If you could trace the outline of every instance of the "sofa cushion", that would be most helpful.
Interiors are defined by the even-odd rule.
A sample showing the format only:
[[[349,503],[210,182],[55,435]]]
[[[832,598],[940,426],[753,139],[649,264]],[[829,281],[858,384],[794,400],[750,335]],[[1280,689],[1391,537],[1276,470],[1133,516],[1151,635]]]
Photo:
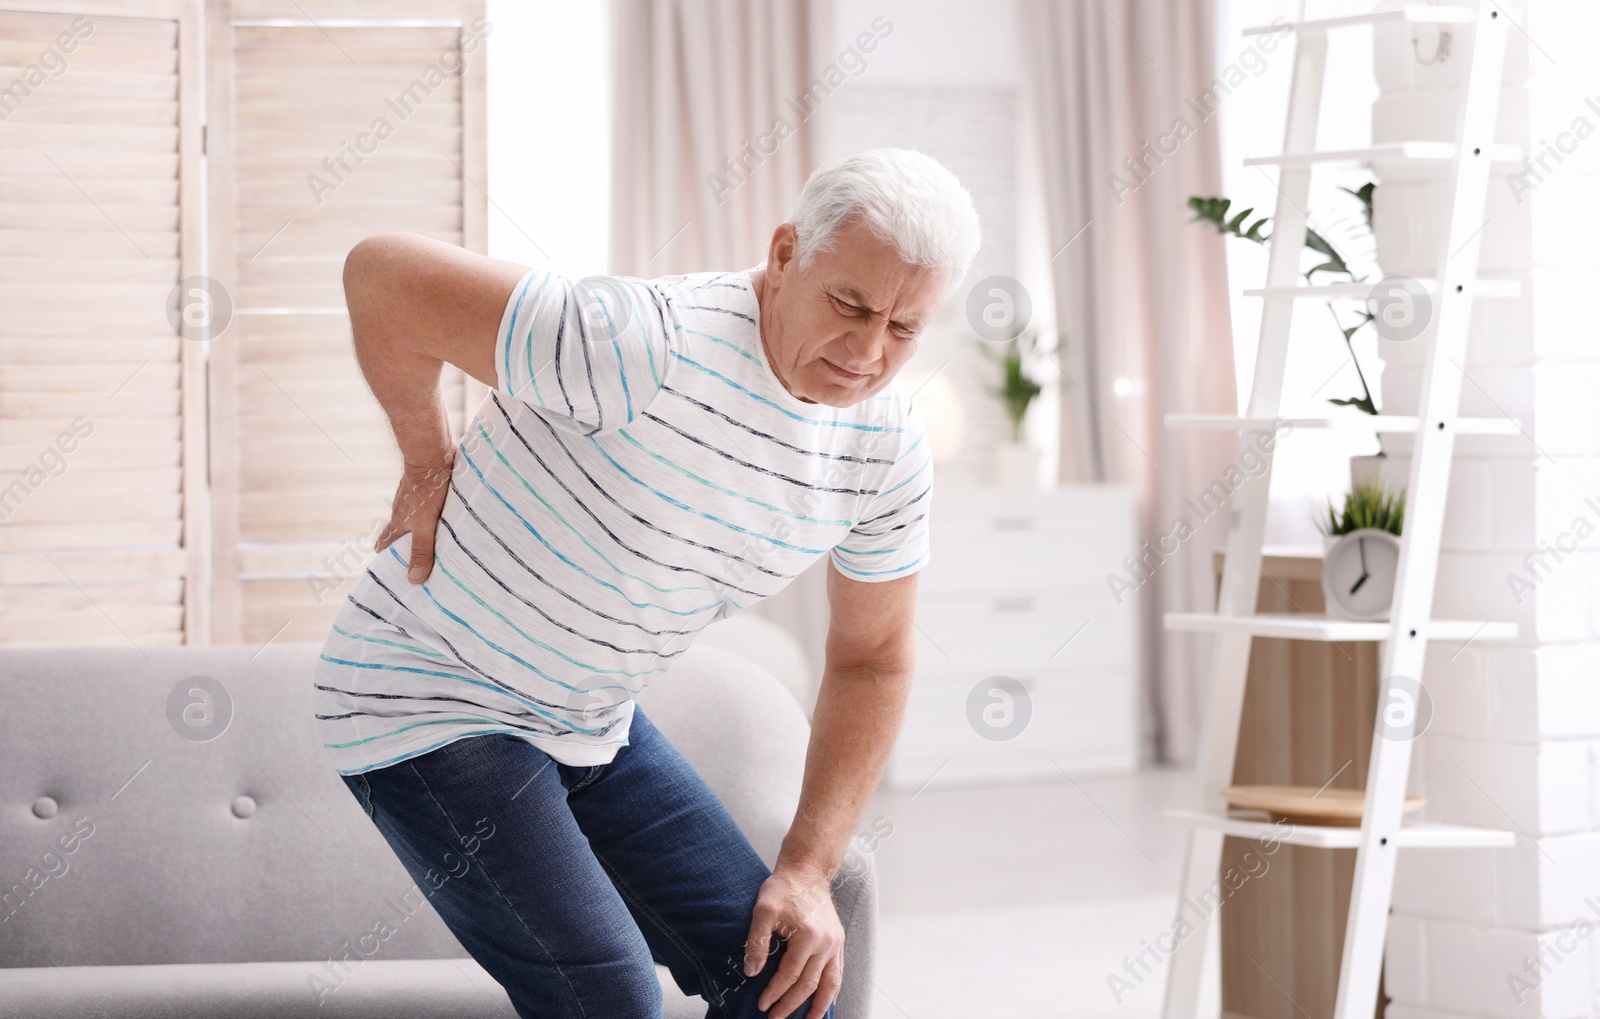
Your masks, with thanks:
[[[142,965],[176,963],[316,961],[345,954],[384,922],[395,928],[380,952],[383,959],[467,957],[323,754],[312,727],[311,672],[318,645],[284,644],[253,651],[235,646],[122,649],[58,648],[0,650],[0,741],[6,764],[0,771],[0,957],[10,966]],[[220,736],[202,743],[188,737],[206,733],[206,710],[228,723]]]

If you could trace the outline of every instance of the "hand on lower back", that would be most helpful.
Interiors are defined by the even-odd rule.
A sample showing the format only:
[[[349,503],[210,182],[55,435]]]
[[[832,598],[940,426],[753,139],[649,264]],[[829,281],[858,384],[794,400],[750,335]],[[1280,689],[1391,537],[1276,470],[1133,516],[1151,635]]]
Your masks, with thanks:
[[[436,529],[448,492],[454,456],[453,450],[441,462],[429,465],[406,465],[393,502],[390,521],[379,535],[374,551],[381,552],[404,534],[412,534],[408,579],[414,584],[420,584],[429,576],[433,565]]]

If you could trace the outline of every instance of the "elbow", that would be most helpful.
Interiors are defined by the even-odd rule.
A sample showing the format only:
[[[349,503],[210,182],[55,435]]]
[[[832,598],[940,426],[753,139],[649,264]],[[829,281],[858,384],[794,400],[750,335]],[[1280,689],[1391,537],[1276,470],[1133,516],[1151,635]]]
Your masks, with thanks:
[[[349,251],[344,261],[342,279],[347,307],[353,318],[363,310],[402,297],[408,278],[414,278],[426,254],[425,250],[431,242],[421,235],[402,232],[389,232],[370,236],[356,243]]]
[[[895,683],[910,684],[914,679],[916,668],[915,653],[913,649],[907,648],[886,649],[881,653],[869,655],[847,655],[835,654],[826,656],[826,667],[829,671],[877,683]]]
[[[397,247],[402,243],[403,234],[377,234],[359,241],[348,253],[344,262],[342,280],[348,306],[353,314],[362,300],[381,286],[386,278],[393,270],[396,260]]]
[[[360,240],[348,253],[344,262],[342,280],[347,309],[353,319],[358,315],[367,296],[374,288],[381,271],[381,264],[384,259],[384,235],[377,235]]]

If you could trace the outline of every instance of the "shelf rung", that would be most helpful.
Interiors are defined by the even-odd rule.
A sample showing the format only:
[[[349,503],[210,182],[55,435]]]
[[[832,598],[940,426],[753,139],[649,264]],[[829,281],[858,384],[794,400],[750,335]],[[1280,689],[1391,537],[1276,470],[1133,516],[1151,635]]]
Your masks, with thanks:
[[[1413,5],[1402,8],[1370,12],[1330,18],[1295,22],[1289,21],[1279,25],[1257,25],[1244,30],[1245,35],[1269,34],[1289,30],[1301,32],[1318,32],[1336,28],[1384,24],[1464,24],[1473,21],[1474,12],[1471,8],[1455,6]]]
[[[1301,299],[1364,299],[1371,297],[1375,283],[1347,283],[1311,286],[1301,285],[1287,287],[1248,289],[1243,292],[1246,297],[1258,297],[1270,300]],[[1476,297],[1515,297],[1521,294],[1521,284],[1519,280],[1489,279],[1480,278],[1472,284]],[[1430,295],[1438,293],[1437,281],[1430,278],[1416,278]]]
[[[1163,812],[1166,817],[1194,827],[1218,830],[1230,836],[1322,848],[1354,848],[1359,845],[1360,829],[1355,827],[1294,825],[1286,830],[1284,825],[1276,824],[1265,815],[1237,811],[1226,815],[1207,811],[1170,809]],[[1491,848],[1508,847],[1515,844],[1515,832],[1450,824],[1421,822],[1402,824],[1394,843],[1400,848]]]
[[[1413,416],[1352,414],[1333,417],[1244,417],[1215,414],[1192,414],[1170,413],[1164,416],[1166,427],[1173,429],[1216,430],[1270,430],[1283,423],[1294,428],[1411,433],[1417,433],[1418,418]],[[1519,419],[1459,417],[1454,419],[1455,431],[1457,435],[1520,435]]]
[[[1249,616],[1227,616],[1214,613],[1169,612],[1164,615],[1164,628],[1194,632],[1227,633],[1245,633],[1261,637],[1335,642],[1389,640],[1392,634],[1392,624],[1388,621],[1349,620],[1320,614],[1298,613],[1259,613]],[[1518,630],[1517,623],[1497,621],[1432,619],[1425,624],[1425,637],[1431,641],[1503,640],[1516,638]]]
[[[1334,150],[1245,158],[1245,166],[1278,166],[1300,168],[1315,164],[1336,165],[1340,164],[1367,165],[1379,160],[1412,160],[1428,162],[1448,161],[1456,155],[1456,145],[1448,142],[1409,141],[1381,145],[1362,149]],[[1497,144],[1489,147],[1488,156],[1491,161],[1516,162],[1522,159],[1521,146],[1510,144]]]

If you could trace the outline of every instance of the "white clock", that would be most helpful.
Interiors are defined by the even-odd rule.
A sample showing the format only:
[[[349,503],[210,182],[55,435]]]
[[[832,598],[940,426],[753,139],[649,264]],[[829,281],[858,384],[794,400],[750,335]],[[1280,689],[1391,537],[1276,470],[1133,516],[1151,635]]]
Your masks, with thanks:
[[[1322,567],[1322,585],[1327,612],[1330,616],[1364,620],[1386,620],[1389,616],[1400,554],[1399,537],[1389,531],[1375,528],[1360,528],[1342,535],[1329,537]]]

